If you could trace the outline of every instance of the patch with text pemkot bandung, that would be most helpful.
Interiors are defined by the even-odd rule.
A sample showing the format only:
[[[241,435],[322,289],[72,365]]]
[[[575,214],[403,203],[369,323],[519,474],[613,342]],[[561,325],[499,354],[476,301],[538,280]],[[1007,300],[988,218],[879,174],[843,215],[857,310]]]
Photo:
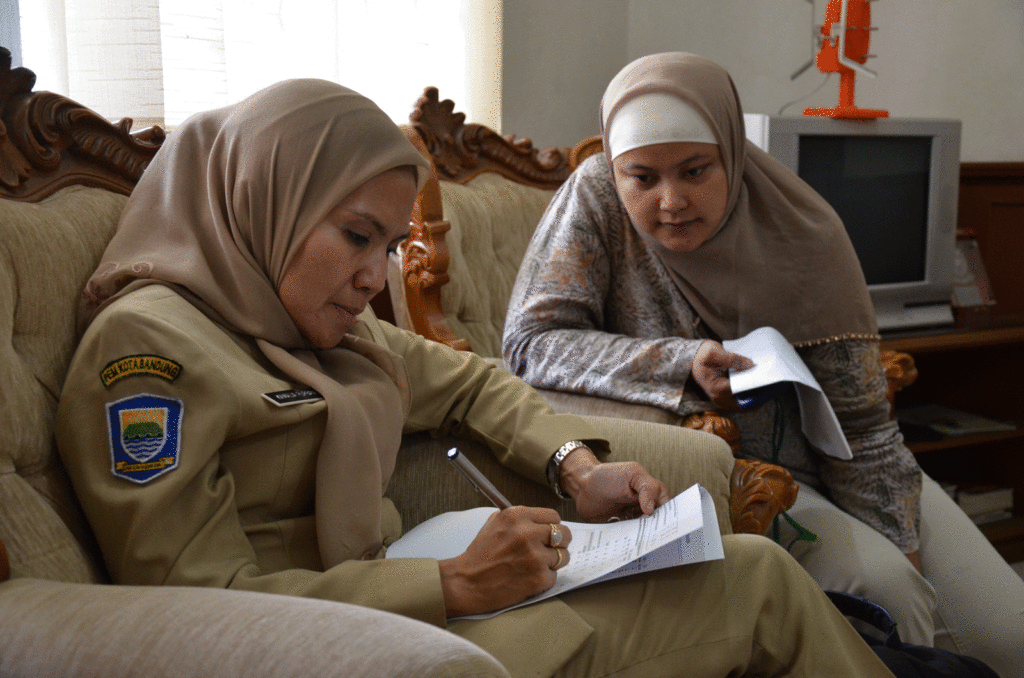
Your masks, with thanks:
[[[106,405],[111,457],[111,470],[114,475],[139,484],[146,483],[178,466],[181,424],[183,416],[183,403],[179,399],[147,394],[137,394]]]
[[[102,383],[108,388],[116,382],[126,377],[147,375],[159,377],[171,382],[177,379],[182,370],[182,365],[168,358],[156,355],[141,354],[128,356],[112,361],[105,366],[100,374]]]

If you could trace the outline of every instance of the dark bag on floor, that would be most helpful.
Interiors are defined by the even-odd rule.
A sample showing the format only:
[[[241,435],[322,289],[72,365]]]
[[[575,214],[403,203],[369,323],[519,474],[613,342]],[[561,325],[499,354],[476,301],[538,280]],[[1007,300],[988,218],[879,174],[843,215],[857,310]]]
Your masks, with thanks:
[[[896,623],[888,612],[881,606],[868,600],[849,594],[826,590],[826,594],[844,616],[865,622],[880,632],[881,638],[861,631],[861,635],[890,671],[898,678],[999,678],[995,672],[980,660],[941,649],[903,643],[899,637]]]

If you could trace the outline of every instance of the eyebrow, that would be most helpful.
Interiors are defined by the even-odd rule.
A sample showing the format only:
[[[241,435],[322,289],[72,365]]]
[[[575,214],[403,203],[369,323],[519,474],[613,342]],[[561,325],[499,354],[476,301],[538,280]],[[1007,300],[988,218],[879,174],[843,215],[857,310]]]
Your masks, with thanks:
[[[371,224],[380,236],[386,238],[388,234],[387,229],[382,223],[369,213],[357,209],[343,208],[347,211],[365,220]],[[401,235],[396,238],[398,240],[405,240],[410,236],[410,232],[407,230]]]
[[[360,210],[347,208],[347,211],[358,216],[373,225],[378,234],[382,236],[387,236],[387,228],[373,216],[370,214]]]
[[[677,167],[688,165],[700,161],[708,160],[714,158],[710,154],[704,153],[697,153],[673,165]],[[639,163],[632,163],[623,168],[628,170],[653,171],[656,169]]]

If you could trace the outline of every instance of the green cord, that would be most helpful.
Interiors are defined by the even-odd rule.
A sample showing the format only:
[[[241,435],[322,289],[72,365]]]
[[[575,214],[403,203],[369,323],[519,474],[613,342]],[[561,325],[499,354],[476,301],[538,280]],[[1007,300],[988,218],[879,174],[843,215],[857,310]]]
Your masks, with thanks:
[[[818,536],[801,525],[786,512],[776,515],[772,522],[772,540],[781,544],[781,526],[780,515],[797,531],[797,536],[785,547],[788,552],[799,541],[806,541],[810,543],[817,543]],[[778,465],[784,438],[785,428],[782,405],[779,399],[774,399],[773,403],[775,408],[771,441],[772,449],[771,463]]]
[[[782,515],[785,519],[796,531],[797,535],[786,547],[787,551],[791,550],[794,544],[800,541],[806,541],[813,544],[818,542],[817,535],[801,525],[785,511]],[[777,515],[776,522],[778,517]]]
[[[775,408],[772,435],[772,456],[771,463],[779,466],[779,462],[784,436],[785,425],[781,401],[777,398],[772,401]]]

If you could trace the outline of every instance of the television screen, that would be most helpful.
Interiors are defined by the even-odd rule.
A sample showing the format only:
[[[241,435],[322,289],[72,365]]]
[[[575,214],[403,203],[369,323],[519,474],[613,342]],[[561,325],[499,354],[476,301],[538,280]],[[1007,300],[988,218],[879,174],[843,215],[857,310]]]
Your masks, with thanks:
[[[830,203],[842,219],[859,258],[869,285],[920,281],[926,279],[929,183],[933,139],[926,136],[867,136],[855,135],[829,136],[807,135],[800,138],[798,154],[798,174]]]
[[[951,300],[960,171],[960,121],[916,118],[880,118],[866,121],[814,116],[785,117],[746,113],[744,119],[747,138],[798,175],[830,203],[842,219],[861,264],[880,330],[896,330],[952,324]]]

